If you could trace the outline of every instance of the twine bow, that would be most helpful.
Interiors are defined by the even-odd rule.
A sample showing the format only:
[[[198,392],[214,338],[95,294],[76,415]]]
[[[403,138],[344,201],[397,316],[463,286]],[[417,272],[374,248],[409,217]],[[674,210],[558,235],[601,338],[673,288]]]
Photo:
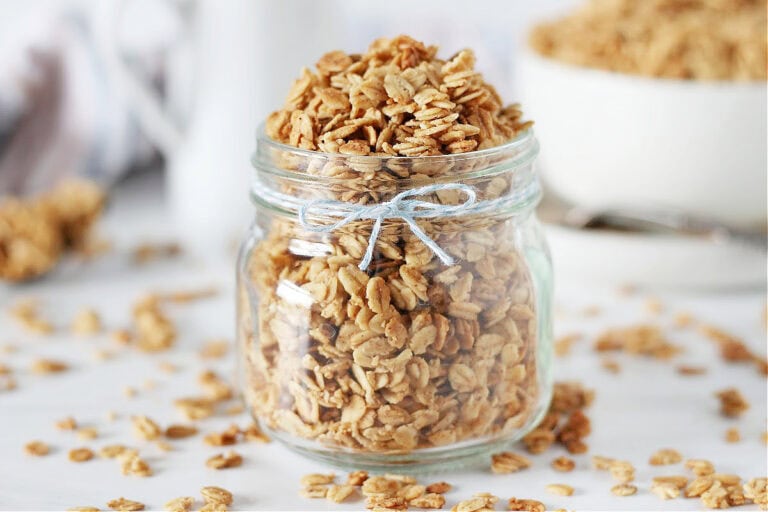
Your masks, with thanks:
[[[450,184],[436,184],[403,191],[387,202],[370,205],[361,205],[332,200],[317,199],[301,205],[298,213],[300,225],[311,232],[330,233],[356,220],[369,219],[375,220],[364,256],[358,266],[362,270],[366,270],[372,260],[374,248],[384,220],[398,218],[406,222],[414,235],[420,240],[446,265],[453,265],[454,259],[423,231],[416,222],[416,218],[432,218],[456,215],[475,205],[476,193],[472,186],[454,183]],[[445,205],[413,198],[440,191],[455,190],[464,193],[468,198],[463,203],[456,205]],[[308,215],[323,217],[342,217],[334,224],[316,224],[307,219]]]

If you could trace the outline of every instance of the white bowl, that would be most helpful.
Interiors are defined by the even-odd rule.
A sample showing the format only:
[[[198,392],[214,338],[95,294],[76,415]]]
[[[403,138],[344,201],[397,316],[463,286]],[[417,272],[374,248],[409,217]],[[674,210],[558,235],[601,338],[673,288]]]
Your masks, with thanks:
[[[572,66],[539,56],[527,48],[519,55],[518,88],[524,111],[535,121],[535,129],[541,143],[540,168],[548,186],[566,200],[585,207],[600,208],[625,204],[662,206],[717,219],[735,226],[764,227],[766,215],[766,83],[700,82],[639,77]]]

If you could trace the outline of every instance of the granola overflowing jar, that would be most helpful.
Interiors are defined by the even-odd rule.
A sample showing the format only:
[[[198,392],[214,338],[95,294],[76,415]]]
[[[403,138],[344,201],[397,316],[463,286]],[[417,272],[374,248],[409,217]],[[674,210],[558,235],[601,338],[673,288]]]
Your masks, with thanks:
[[[542,193],[533,165],[539,148],[531,128],[499,146],[458,154],[413,157],[350,155],[307,150],[276,142],[261,130],[253,162],[256,172],[252,197],[257,213],[238,263],[238,338],[242,393],[249,409],[271,435],[296,451],[337,465],[376,468],[456,464],[522,437],[541,419],[551,396],[551,270],[547,247],[534,211]]]

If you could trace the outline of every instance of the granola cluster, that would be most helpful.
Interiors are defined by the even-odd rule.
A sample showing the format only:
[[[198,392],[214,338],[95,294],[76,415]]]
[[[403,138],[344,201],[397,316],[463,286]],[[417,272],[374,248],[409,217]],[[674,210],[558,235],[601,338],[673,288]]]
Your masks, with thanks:
[[[530,126],[531,122],[524,122],[518,105],[504,106],[496,90],[474,69],[475,61],[474,53],[470,49],[463,50],[447,60],[437,59],[437,46],[428,46],[407,36],[401,36],[391,39],[379,39],[373,42],[366,53],[349,55],[341,51],[328,52],[316,64],[317,72],[305,68],[290,90],[284,108],[271,114],[266,123],[267,135],[277,141],[304,149],[351,155],[397,155],[409,157],[461,153],[496,146],[513,138],[516,134]]]
[[[457,262],[446,267],[401,219],[386,219],[375,241],[371,265],[364,271],[357,267],[367,248],[373,221],[356,220],[322,235],[302,227],[294,217],[269,214],[260,215],[260,239],[244,256],[241,271],[239,339],[245,356],[245,396],[255,415],[272,429],[338,447],[374,453],[400,453],[518,431],[530,422],[543,394],[536,373],[537,318],[531,276],[516,240],[519,224],[509,215],[474,214],[418,220],[418,226]],[[498,96],[474,69],[473,53],[464,50],[445,62],[435,57],[437,49],[403,36],[375,41],[365,55],[327,54],[317,63],[317,73],[305,72],[292,89],[285,108],[269,116],[266,135],[286,145],[325,152],[300,154],[285,149],[269,155],[270,163],[285,172],[331,178],[320,187],[297,185],[289,179],[271,185],[295,197],[329,199],[360,204],[381,203],[402,190],[469,171],[489,169],[511,156],[420,159],[416,157],[464,153],[505,143],[527,127],[515,106],[502,109]],[[479,199],[504,199],[513,189],[510,165],[471,181]],[[434,204],[457,205],[465,199],[455,190],[443,190],[427,197]]]
[[[92,226],[101,214],[105,198],[104,192],[94,184],[89,182],[72,180],[64,182],[48,193],[33,199],[10,198],[0,202],[0,279],[15,282],[28,280],[43,275],[54,267],[66,249],[82,247]]]
[[[766,0],[590,0],[584,6],[564,18],[540,24],[532,32],[530,40],[532,47],[541,54],[573,65],[647,76],[699,80],[726,80],[745,81],[766,79]]]

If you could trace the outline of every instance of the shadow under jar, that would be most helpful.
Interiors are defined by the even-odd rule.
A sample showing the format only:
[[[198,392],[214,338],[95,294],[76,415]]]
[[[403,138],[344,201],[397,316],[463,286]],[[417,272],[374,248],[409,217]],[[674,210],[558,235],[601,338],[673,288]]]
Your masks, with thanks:
[[[238,267],[238,338],[241,387],[247,407],[272,436],[298,452],[339,466],[372,469],[456,465],[523,437],[543,417],[551,395],[551,268],[547,247],[534,211],[542,193],[533,166],[539,147],[530,129],[505,145],[471,153],[411,158],[327,154],[293,148],[270,140],[261,129],[254,161],[256,172],[252,196],[258,214],[241,249]]]

